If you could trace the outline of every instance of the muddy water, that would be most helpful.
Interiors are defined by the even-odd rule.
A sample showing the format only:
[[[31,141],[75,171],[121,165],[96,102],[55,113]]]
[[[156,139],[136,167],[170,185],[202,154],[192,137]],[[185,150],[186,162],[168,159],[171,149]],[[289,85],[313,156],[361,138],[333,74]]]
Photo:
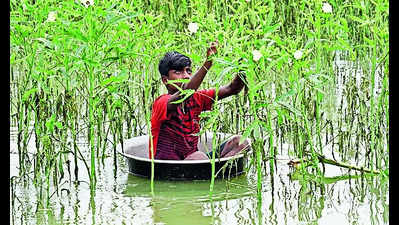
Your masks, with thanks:
[[[262,180],[261,200],[256,191],[256,171],[250,170],[246,174],[227,181],[221,180],[216,181],[212,198],[209,195],[209,181],[195,181],[191,182],[171,181],[155,181],[155,196],[150,194],[150,180],[133,176],[128,174],[127,166],[123,158],[118,157],[118,169],[116,179],[113,174],[113,158],[107,158],[104,165],[98,167],[98,182],[95,196],[91,199],[89,185],[83,182],[76,186],[70,182],[65,182],[62,186],[63,190],[53,195],[48,207],[39,206],[36,202],[46,202],[38,200],[39,192],[31,183],[26,187],[16,184],[14,205],[10,209],[10,219],[13,224],[223,224],[227,225],[238,224],[377,224],[388,224],[388,200],[388,179],[379,177],[358,176],[353,172],[333,166],[326,165],[325,179],[321,182],[314,182],[312,174],[303,174],[287,165],[287,160],[281,159],[277,161],[277,169],[273,176],[264,175]],[[17,154],[11,153],[11,175],[16,175],[18,160]],[[89,180],[82,170],[81,180]]]
[[[83,164],[79,164],[79,186],[73,183],[74,175],[67,173],[57,189],[52,184],[49,191],[52,195],[49,201],[38,196],[45,196],[46,190],[35,187],[30,179],[24,186],[22,182],[13,184],[10,196],[10,224],[177,224],[216,224],[220,225],[265,224],[389,224],[389,177],[362,175],[344,168],[326,165],[324,177],[320,180],[314,174],[300,171],[287,165],[288,161],[293,158],[291,152],[294,146],[282,142],[276,137],[276,146],[278,150],[278,158],[275,162],[275,170],[271,176],[269,162],[265,162],[262,172],[261,193],[257,194],[257,171],[251,166],[246,174],[229,180],[216,180],[212,197],[209,194],[210,181],[173,182],[169,181],[155,181],[155,195],[150,194],[150,180],[129,175],[127,165],[122,156],[118,156],[116,176],[114,176],[113,157],[105,158],[104,164],[97,162],[97,185],[94,195],[90,194],[88,174]],[[364,165],[365,157],[361,155],[357,156],[357,152],[364,152],[368,144],[361,139],[358,144],[354,142],[340,152],[332,153],[337,147],[332,145],[333,141],[326,144],[323,149],[326,156],[358,166]],[[355,71],[353,78],[345,74],[346,69],[336,81],[336,88],[332,88],[335,92],[330,105],[332,118],[338,111],[342,112],[349,107],[342,99],[350,78],[355,87],[360,87],[363,77]],[[10,141],[10,177],[18,177],[18,161],[16,129],[11,126]],[[33,136],[28,147],[28,152],[36,152]],[[80,141],[79,146],[83,152],[88,152],[87,143]],[[380,92],[381,79],[376,79],[376,94]],[[343,64],[337,63],[338,74]],[[338,115],[336,120],[346,115]],[[382,146],[383,153],[387,148]],[[387,143],[386,139],[380,143]]]

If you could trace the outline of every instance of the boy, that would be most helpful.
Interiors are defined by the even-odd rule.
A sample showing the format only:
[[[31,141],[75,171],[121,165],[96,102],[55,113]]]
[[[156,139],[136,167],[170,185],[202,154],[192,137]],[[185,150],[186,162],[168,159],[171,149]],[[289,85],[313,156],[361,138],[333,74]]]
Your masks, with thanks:
[[[202,67],[192,76],[191,62],[190,58],[177,52],[168,52],[161,60],[159,64],[159,71],[161,75],[162,81],[168,90],[168,94],[160,95],[154,102],[152,108],[151,129],[153,140],[150,144],[149,155],[152,159],[151,145],[156,159],[182,160],[205,159],[209,159],[206,154],[198,150],[197,146],[199,137],[194,135],[200,132],[199,121],[199,114],[203,111],[210,110],[214,102],[216,91],[215,89],[201,90],[197,91],[206,74],[211,67],[213,62],[209,57],[217,52],[217,42],[213,42],[207,51],[207,58]],[[250,139],[245,140],[240,146],[240,135],[235,135],[220,146],[216,157],[226,157],[234,155],[250,145]],[[239,93],[245,85],[241,78],[237,75],[230,84],[219,88],[218,95],[218,99],[222,99]],[[180,103],[174,103],[184,97],[175,85],[184,90],[191,89],[195,91],[192,95]],[[172,84],[168,81],[178,80],[181,79],[188,79],[187,83],[178,82]]]

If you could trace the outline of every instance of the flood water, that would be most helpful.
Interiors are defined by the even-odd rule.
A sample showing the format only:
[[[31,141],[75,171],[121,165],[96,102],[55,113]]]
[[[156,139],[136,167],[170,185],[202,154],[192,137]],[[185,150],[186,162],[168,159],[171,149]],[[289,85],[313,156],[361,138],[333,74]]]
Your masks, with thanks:
[[[261,200],[258,200],[255,181],[256,171],[250,171],[246,174],[227,181],[223,180],[216,180],[211,200],[209,193],[210,181],[155,181],[155,196],[150,195],[150,180],[128,174],[128,168],[123,158],[119,157],[117,175],[116,180],[113,175],[113,158],[106,159],[104,166],[100,166],[97,186],[94,199],[91,199],[89,185],[83,182],[78,186],[67,182],[61,186],[66,190],[60,192],[59,196],[53,195],[49,208],[43,210],[36,204],[38,191],[31,185],[25,188],[20,185],[16,185],[15,194],[17,198],[11,211],[11,224],[223,224],[227,225],[238,224],[389,224],[388,217],[389,199],[388,194],[389,180],[377,177],[344,177],[348,174],[348,170],[326,165],[326,180],[316,185],[311,179],[302,181],[296,170],[289,167],[284,160],[278,161],[277,167],[278,171],[272,176],[263,176]],[[16,170],[17,154],[11,154],[11,176]]]
[[[118,156],[117,178],[114,177],[113,158],[107,158],[104,165],[100,164],[98,170],[98,180],[95,196],[91,200],[89,184],[83,182],[76,186],[68,181],[61,185],[63,189],[58,196],[53,194],[48,208],[42,208],[37,203],[40,190],[30,184],[26,187],[15,185],[15,195],[14,206],[10,208],[12,224],[222,224],[227,225],[238,224],[388,224],[389,194],[389,183],[387,178],[364,176],[356,176],[355,172],[349,173],[347,169],[326,165],[325,181],[315,183],[310,173],[306,178],[302,178],[300,171],[287,165],[287,160],[277,160],[276,170],[273,176],[265,175],[262,179],[261,201],[257,194],[256,171],[250,170],[245,174],[229,180],[216,180],[212,197],[209,196],[210,181],[155,181],[155,196],[150,195],[150,179],[137,177],[129,174],[126,162],[122,157]],[[11,153],[11,172],[10,176],[17,175],[18,154]],[[88,181],[87,172],[81,169],[80,179]]]
[[[130,175],[124,158],[118,154],[116,177],[114,175],[114,160],[111,156],[105,159],[104,164],[97,162],[97,185],[94,195],[90,195],[89,178],[83,164],[79,166],[79,185],[73,184],[69,178],[73,175],[66,172],[57,192],[54,186],[50,186],[50,193],[54,193],[48,203],[37,196],[46,191],[35,187],[29,179],[25,187],[21,182],[13,184],[10,199],[10,224],[17,224],[172,224],[215,224],[219,225],[270,224],[337,224],[342,225],[351,224],[389,224],[389,178],[382,176],[369,176],[343,168],[326,164],[324,178],[320,180],[315,178],[315,174],[304,173],[286,164],[291,158],[288,149],[293,147],[286,143],[277,142],[279,153],[273,174],[270,173],[270,162],[265,162],[261,183],[261,193],[257,194],[257,171],[253,166],[243,175],[227,180],[216,180],[212,196],[209,195],[210,181],[155,181],[155,192],[153,196],[150,191],[150,180]],[[16,128],[11,127],[10,140],[10,178],[18,175],[18,161]],[[331,145],[325,145],[325,155],[331,156]],[[28,150],[35,151],[34,138],[32,137]],[[83,152],[88,151],[87,143],[81,142],[80,147]],[[351,159],[348,164],[361,164],[361,160]],[[344,154],[352,156],[356,153],[349,149]],[[343,158],[337,155],[338,162]]]

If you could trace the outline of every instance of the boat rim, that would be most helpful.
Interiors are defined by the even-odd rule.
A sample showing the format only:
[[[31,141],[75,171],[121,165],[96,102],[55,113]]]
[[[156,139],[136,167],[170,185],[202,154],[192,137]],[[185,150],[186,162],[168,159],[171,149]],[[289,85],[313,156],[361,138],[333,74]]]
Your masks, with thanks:
[[[164,160],[154,159],[154,160],[147,158],[140,157],[118,151],[118,153],[125,157],[141,161],[150,162],[154,161],[154,163],[171,164],[195,164],[212,163],[212,159],[196,160]],[[233,159],[237,159],[242,157],[245,155],[242,153],[238,154],[233,156],[221,158],[215,158],[215,162],[219,162],[228,161]]]

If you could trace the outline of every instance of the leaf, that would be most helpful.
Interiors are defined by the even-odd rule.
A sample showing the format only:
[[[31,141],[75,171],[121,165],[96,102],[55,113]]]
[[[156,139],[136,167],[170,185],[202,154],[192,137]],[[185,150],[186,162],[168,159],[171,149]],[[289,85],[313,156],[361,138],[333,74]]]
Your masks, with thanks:
[[[95,67],[96,66],[100,65],[100,63],[99,62],[92,59],[86,58],[82,58],[83,61],[90,65]]]
[[[359,27],[363,27],[364,26],[369,25],[375,22],[377,20],[370,20],[366,21],[360,25],[359,26]]]
[[[88,42],[88,38],[82,34],[79,30],[75,29],[76,30],[70,29],[72,30],[67,30],[65,33],[65,34],[74,38],[75,39],[82,41],[86,43]]]
[[[311,74],[308,78],[309,82],[313,83],[314,84],[319,84],[323,82],[320,80],[319,79],[319,75],[317,74]]]
[[[278,23],[276,24],[275,25],[266,27],[263,31],[264,37],[270,36],[269,35],[280,27],[280,23]]]
[[[279,126],[282,124],[283,120],[283,116],[284,112],[283,112],[278,108],[276,108],[277,115],[277,119],[278,125]]]
[[[106,22],[107,20],[107,25],[111,25],[127,19],[136,17],[140,14],[136,13],[129,13],[126,15],[120,16],[110,13],[111,14],[107,15]]]
[[[283,94],[278,97],[277,96],[276,102],[283,101],[287,98],[296,94],[296,90],[293,88],[291,88],[287,93]]]
[[[119,98],[117,99],[113,102],[111,107],[112,111],[116,110],[117,108],[121,109],[122,107],[122,103],[120,99]]]
[[[285,107],[288,110],[295,114],[295,115],[303,117],[302,113],[297,109],[284,102],[277,102],[277,104],[278,104]]]
[[[351,15],[348,16],[352,19],[352,20],[357,22],[362,23],[367,22],[363,20],[358,17]]]
[[[13,65],[15,61],[15,56],[16,58],[15,54],[11,53],[10,60],[10,65]]]
[[[316,90],[323,95],[326,95],[325,91],[321,89],[318,87],[314,87],[315,91]]]
[[[57,121],[56,123],[55,121],[55,126],[57,126],[57,128],[62,129],[63,127],[61,122]]]
[[[339,27],[342,28],[345,32],[349,32],[348,25],[348,24],[345,18],[341,18],[339,19],[342,25]]]
[[[216,84],[219,84],[224,77],[225,75],[226,74],[235,68],[234,66],[229,66],[231,67],[227,67],[223,69],[223,70],[219,75],[218,79],[216,80]]]
[[[251,88],[250,87],[251,92],[255,93],[256,91],[265,85],[268,81],[266,80],[261,81],[263,82],[258,83],[255,87]]]
[[[255,111],[256,110],[260,108],[266,108],[270,105],[267,103],[257,103],[254,107]]]
[[[112,76],[106,79],[101,82],[101,86],[105,87],[106,86],[112,83],[118,83],[125,82],[127,79],[128,81],[129,75],[125,73],[117,76]]]
[[[50,134],[51,133],[52,133],[54,129],[55,117],[57,115],[53,114],[52,115],[46,122],[45,125],[46,127]]]
[[[304,49],[307,49],[314,45],[315,41],[314,42],[314,38],[310,38],[306,43],[304,47]]]
[[[23,102],[27,101],[29,97],[33,94],[35,94],[38,90],[37,88],[33,88],[29,90],[24,93],[22,99]]]
[[[176,101],[170,103],[174,104],[178,104],[184,101],[188,98],[195,93],[195,90],[191,89],[187,89],[180,92],[182,93],[179,95],[183,95],[183,98],[180,99]]]
[[[100,85],[104,87],[105,86],[106,86],[111,83],[115,81],[116,80],[115,76],[112,76],[102,81]]]
[[[213,113],[213,111],[202,111],[199,116],[201,119],[204,118],[211,117]]]
[[[45,45],[45,47],[51,48],[49,49],[53,49],[54,48],[54,44],[50,41],[44,38],[35,38],[37,39],[33,39],[41,42]]]
[[[240,139],[239,145],[240,144],[242,144],[244,140],[246,140],[252,131],[253,130],[257,127],[259,127],[259,120],[255,119],[257,120],[255,120],[251,123],[249,127],[247,127]]]

